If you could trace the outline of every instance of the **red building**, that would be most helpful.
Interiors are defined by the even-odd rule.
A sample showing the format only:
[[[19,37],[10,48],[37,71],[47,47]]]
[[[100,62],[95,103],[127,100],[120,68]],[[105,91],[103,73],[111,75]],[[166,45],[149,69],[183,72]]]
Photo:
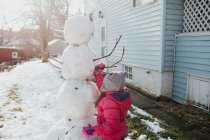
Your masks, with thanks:
[[[23,48],[7,47],[0,47],[0,65],[3,62],[7,62],[11,65],[13,65],[21,61],[21,60],[25,60],[26,58],[26,56]]]

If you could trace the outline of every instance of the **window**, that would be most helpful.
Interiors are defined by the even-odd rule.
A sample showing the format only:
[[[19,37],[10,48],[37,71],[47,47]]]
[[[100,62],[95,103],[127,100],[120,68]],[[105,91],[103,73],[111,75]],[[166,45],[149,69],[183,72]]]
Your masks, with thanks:
[[[12,52],[12,57],[13,59],[17,59],[18,57],[18,52]]]
[[[130,80],[133,80],[133,72],[132,67],[128,66],[125,65],[124,68],[124,72],[126,72],[126,78]]]
[[[133,0],[133,7],[145,5],[152,3],[154,3],[155,0]]]
[[[100,24],[100,37],[101,47],[107,46],[106,45],[106,21],[104,20],[102,20]]]
[[[101,27],[101,42],[105,42],[105,27],[103,27],[105,26]]]
[[[106,40],[105,35],[105,27],[103,27],[105,26],[101,27],[101,56],[105,56],[106,51],[106,47],[105,44],[106,46],[105,42],[105,38]]]
[[[106,54],[106,48],[107,47],[103,46],[101,48],[101,56],[105,56]]]

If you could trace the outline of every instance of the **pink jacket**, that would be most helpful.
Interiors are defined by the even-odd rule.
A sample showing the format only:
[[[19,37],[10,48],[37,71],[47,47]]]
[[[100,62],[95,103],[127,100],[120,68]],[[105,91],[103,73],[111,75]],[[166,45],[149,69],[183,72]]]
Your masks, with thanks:
[[[130,95],[127,89],[123,89],[122,91],[112,92],[106,92],[105,94],[106,96],[102,98],[97,107],[98,114],[97,117],[97,121],[98,125],[96,127],[95,125],[96,133],[97,135],[101,137],[102,137],[103,140],[120,140],[124,138],[127,134],[126,117],[128,109],[131,105],[132,101],[131,100]],[[101,86],[103,81],[103,76],[102,74],[98,74],[97,76],[96,74],[96,80],[98,88],[100,89]]]

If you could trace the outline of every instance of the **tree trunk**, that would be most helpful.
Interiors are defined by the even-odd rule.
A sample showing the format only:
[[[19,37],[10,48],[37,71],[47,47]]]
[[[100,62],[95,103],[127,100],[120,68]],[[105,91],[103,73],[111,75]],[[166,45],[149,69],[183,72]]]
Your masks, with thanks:
[[[42,62],[48,62],[49,55],[48,52],[47,48],[48,46],[48,33],[47,29],[48,31],[46,17],[45,18],[44,14],[42,10],[40,10],[40,26],[39,24],[40,33],[42,40],[42,46],[43,44],[42,49]]]

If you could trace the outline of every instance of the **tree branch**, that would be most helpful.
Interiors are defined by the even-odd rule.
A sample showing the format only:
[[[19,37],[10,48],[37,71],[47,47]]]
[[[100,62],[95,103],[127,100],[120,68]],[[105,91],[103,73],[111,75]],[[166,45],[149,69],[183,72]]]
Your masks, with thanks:
[[[123,46],[123,52],[120,60],[119,60],[115,63],[110,66],[106,66],[105,68],[110,68],[117,67],[116,64],[120,63],[122,61],[124,54],[125,50]]]
[[[121,34],[118,40],[117,40],[114,47],[111,52],[107,55],[99,58],[94,59],[93,61],[95,61],[105,58],[109,56],[111,56],[111,55],[114,51],[118,44],[122,36]]]

